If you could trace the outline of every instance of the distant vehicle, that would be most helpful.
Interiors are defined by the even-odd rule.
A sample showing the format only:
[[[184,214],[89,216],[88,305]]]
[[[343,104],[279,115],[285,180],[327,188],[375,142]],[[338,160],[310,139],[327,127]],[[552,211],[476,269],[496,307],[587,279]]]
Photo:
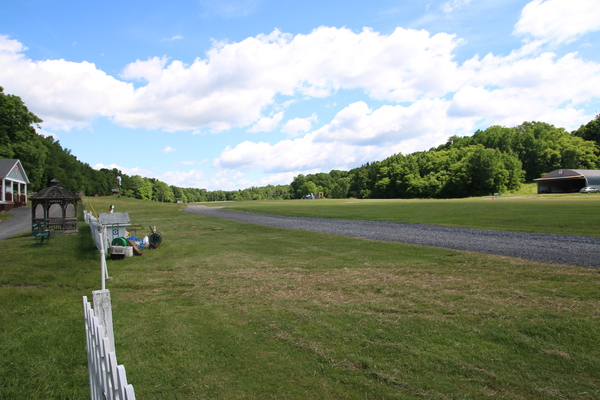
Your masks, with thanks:
[[[581,193],[595,193],[600,192],[600,189],[594,187],[590,187],[588,186],[589,187],[585,187],[580,190]]]

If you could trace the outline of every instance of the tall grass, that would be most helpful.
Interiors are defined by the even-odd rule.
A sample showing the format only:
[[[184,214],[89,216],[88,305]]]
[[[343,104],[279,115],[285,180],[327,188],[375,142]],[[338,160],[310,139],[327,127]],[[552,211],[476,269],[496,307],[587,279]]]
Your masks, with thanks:
[[[509,258],[252,225],[183,213],[175,205],[111,198],[85,199],[99,211],[114,203],[117,211],[129,211],[133,222],[143,227],[137,234],[148,234],[147,225],[156,225],[165,241],[158,250],[144,252],[143,256],[108,262],[117,354],[139,399],[362,399],[461,398],[594,399],[600,397],[600,351],[596,343],[600,332],[600,275],[596,269],[538,264]],[[81,297],[99,288],[99,263],[89,235],[83,227],[79,236],[54,237],[48,246],[36,246],[25,234],[0,243],[0,344],[0,398],[84,398],[87,388]]]

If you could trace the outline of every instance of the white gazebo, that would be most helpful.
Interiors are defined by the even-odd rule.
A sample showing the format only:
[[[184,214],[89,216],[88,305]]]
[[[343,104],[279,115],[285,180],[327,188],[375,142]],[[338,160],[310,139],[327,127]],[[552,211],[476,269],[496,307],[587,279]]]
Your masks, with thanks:
[[[0,159],[0,178],[1,182],[0,193],[0,210],[8,211],[9,210],[16,207],[25,206],[27,202],[27,185],[30,183],[19,159]]]

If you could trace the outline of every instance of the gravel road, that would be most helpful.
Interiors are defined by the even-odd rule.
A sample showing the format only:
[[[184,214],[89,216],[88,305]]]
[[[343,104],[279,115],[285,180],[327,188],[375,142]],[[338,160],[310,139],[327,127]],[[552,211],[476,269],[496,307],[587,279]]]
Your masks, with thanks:
[[[20,207],[8,211],[9,214],[12,214],[12,217],[6,220],[0,221],[0,240],[3,240],[20,233],[25,232],[31,229],[31,209],[28,207]]]
[[[290,217],[247,213],[197,205],[190,205],[185,212],[269,226],[327,233],[378,240],[445,248],[514,257],[546,263],[583,266],[588,267],[600,267],[600,238],[547,234],[535,234],[427,225],[404,223],[369,221],[359,221]]]

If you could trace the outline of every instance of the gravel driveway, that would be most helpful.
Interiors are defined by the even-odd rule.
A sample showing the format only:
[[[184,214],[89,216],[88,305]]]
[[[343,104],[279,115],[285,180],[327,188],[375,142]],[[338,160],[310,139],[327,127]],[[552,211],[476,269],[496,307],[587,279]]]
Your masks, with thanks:
[[[600,238],[547,234],[535,234],[427,225],[404,223],[369,221],[356,221],[253,214],[197,205],[190,205],[185,212],[263,225],[328,233],[378,240],[437,247],[514,257],[546,263],[572,265],[591,267],[600,267]]]
[[[0,221],[0,240],[3,240],[20,233],[25,232],[31,229],[31,209],[28,207],[22,207],[18,208],[15,208],[7,212],[13,216],[6,220]]]

